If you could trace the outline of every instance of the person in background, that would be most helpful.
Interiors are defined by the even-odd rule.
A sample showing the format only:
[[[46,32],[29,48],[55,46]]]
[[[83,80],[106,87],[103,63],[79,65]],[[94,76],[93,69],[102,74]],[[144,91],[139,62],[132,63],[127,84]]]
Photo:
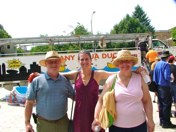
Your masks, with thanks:
[[[171,91],[174,105],[175,109],[174,115],[176,118],[176,65],[174,65],[175,61],[175,57],[174,56],[170,56],[169,59],[168,63],[170,64],[171,69],[171,73],[173,76],[170,86],[171,86]]]
[[[152,63],[156,61],[155,60],[158,56],[158,54],[155,50],[150,47],[149,50],[146,55],[146,58],[149,63],[149,67],[151,67]]]
[[[34,72],[30,74],[28,78],[28,85],[31,83],[34,78],[40,75],[40,73],[36,72]]]
[[[158,62],[162,59],[160,57],[156,57],[155,60],[151,65],[151,70],[153,71],[157,62]]]
[[[37,132],[67,132],[68,130],[68,125],[69,121],[67,115],[67,110],[68,98],[73,98],[75,94],[75,92],[70,83],[65,77],[59,74],[58,70],[63,60],[56,51],[50,51],[46,53],[45,59],[42,60],[38,63],[42,66],[46,67],[47,71],[46,73],[42,74],[33,79],[28,89],[26,97],[27,98],[25,106],[25,124],[26,132],[34,132],[34,130],[30,122],[31,117],[32,113],[32,109],[35,102],[36,102],[37,125]]]
[[[153,80],[153,73],[156,63],[160,61],[161,59],[158,57],[156,57],[155,60],[151,65],[151,69],[149,75],[150,75],[152,82]],[[156,99],[158,95],[158,93],[156,91],[154,94],[153,103],[157,103],[156,102],[158,103],[158,101],[156,101]],[[156,84],[156,83],[155,82],[155,84]]]
[[[175,60],[174,65],[176,65],[176,61]],[[175,57],[176,59],[176,56]]]
[[[176,128],[176,125],[172,124],[171,119],[170,121],[171,106],[172,102],[172,98],[170,90],[171,72],[170,65],[168,64],[168,60],[170,55],[169,51],[163,51],[161,56],[161,60],[160,61],[156,63],[153,74],[153,80],[158,86],[158,94],[159,112],[160,124],[162,127],[163,128]]]
[[[140,41],[139,37],[136,37],[135,40],[135,47],[138,47]]]
[[[109,132],[125,132],[129,131],[130,132],[132,131],[137,132],[154,132],[154,129],[155,125],[153,119],[153,109],[151,99],[148,88],[148,86],[144,81],[141,75],[135,73],[131,71],[131,68],[138,62],[138,58],[134,56],[132,56],[131,52],[127,50],[122,50],[120,51],[119,51],[116,58],[113,62],[114,65],[120,69],[120,71],[116,73],[117,77],[115,84],[114,91],[115,89],[115,100],[116,104],[117,120],[114,121],[113,125],[109,128]],[[107,80],[105,84],[102,92],[100,96],[99,97],[95,110],[94,118],[94,122],[92,124],[92,129],[96,128],[95,127],[95,126],[100,125],[99,118],[99,114],[102,107],[103,101],[103,97],[104,95],[111,87],[115,77],[115,75],[111,75]]]
[[[141,55],[141,62],[144,63],[146,55],[146,54],[148,51],[148,45],[146,41],[142,41],[144,42],[140,42],[138,45],[139,49],[140,47]]]
[[[17,89],[15,88],[20,88],[21,87],[19,83],[17,83],[17,86],[19,87],[14,86],[16,87],[13,87],[12,91],[11,91],[9,96],[8,105],[16,106],[20,106],[18,105],[23,106],[24,106],[26,100],[25,96],[21,96],[17,93]]]

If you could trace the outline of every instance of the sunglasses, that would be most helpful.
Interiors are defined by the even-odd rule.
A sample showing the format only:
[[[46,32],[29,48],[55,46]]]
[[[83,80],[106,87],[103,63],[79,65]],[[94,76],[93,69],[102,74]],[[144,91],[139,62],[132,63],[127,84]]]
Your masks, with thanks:
[[[60,62],[60,60],[47,60],[46,63],[51,64],[59,64]]]
[[[118,62],[122,64],[123,63],[131,63],[133,61],[129,60],[121,60]]]

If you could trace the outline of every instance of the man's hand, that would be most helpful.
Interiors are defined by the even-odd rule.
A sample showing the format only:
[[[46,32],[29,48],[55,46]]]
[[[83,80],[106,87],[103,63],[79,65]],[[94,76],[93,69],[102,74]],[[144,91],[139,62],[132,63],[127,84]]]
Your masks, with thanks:
[[[26,132],[35,132],[31,124],[29,123],[27,123],[26,126]]]

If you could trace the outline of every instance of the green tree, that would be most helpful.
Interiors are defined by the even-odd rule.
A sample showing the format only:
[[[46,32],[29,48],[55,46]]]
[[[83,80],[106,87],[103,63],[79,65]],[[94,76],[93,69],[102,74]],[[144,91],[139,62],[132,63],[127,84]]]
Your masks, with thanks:
[[[26,52],[20,47],[18,48],[17,49],[17,53],[24,53]],[[21,54],[19,54],[19,55],[20,55]]]
[[[147,32],[147,28],[141,24],[139,20],[136,18],[132,17],[127,14],[125,18],[120,21],[119,24],[114,25],[114,26],[110,33],[113,34],[118,34],[133,33],[143,33]],[[112,43],[108,46],[106,47],[109,48],[117,48],[128,47],[132,47],[136,46],[132,43],[122,42],[124,43]]]
[[[171,36],[173,40],[175,45],[176,45],[176,27],[174,27],[170,30],[171,32]]]
[[[175,38],[176,40],[176,27],[175,27],[171,29],[171,34],[172,38]]]
[[[126,33],[142,33],[147,31],[146,27],[142,25],[138,19],[131,17],[127,14],[125,18],[120,21],[120,23],[115,25],[111,31],[111,34],[115,34]]]
[[[51,48],[52,46],[52,50],[61,51],[75,50],[88,49],[92,48],[92,44],[90,43],[82,43],[78,41],[79,42],[70,42],[62,44],[52,45],[51,47],[51,45],[49,46],[50,45],[46,46],[38,46],[31,48],[31,50],[29,51],[34,52],[46,52],[51,50]],[[70,34],[74,36],[78,36],[79,38],[79,35],[87,35],[91,34],[82,24],[78,23],[76,27],[74,29]],[[40,37],[45,37],[49,35],[46,34],[44,35],[40,35]]]
[[[84,35],[90,35],[91,33],[84,27],[85,26],[79,23],[77,25],[71,33],[71,35],[77,35],[75,36]],[[88,49],[92,48],[92,44],[90,43],[86,43],[76,42],[78,43],[73,45],[75,45],[74,48],[75,50]],[[72,46],[71,49],[73,48]]]
[[[78,24],[71,33],[71,35],[89,35],[90,33],[91,32],[87,32],[89,31],[82,25],[78,23]]]
[[[46,46],[40,46],[32,47],[30,51],[31,52],[45,52],[50,51],[50,49],[49,45],[44,45]]]
[[[0,23],[0,38],[11,38],[11,37],[6,31]]]
[[[138,4],[135,8],[135,12],[134,10],[132,17],[137,18],[143,26],[145,26],[148,32],[154,33],[155,31],[154,27],[150,24],[151,21],[147,15],[142,8],[142,6],[141,8]]]

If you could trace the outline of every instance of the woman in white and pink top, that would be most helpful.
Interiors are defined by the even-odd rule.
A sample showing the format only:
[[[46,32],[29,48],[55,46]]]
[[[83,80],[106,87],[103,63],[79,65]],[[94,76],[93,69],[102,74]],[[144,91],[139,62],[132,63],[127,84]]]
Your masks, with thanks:
[[[131,55],[130,51],[126,50],[122,50],[118,52],[117,57],[113,62],[114,65],[120,69],[121,70],[117,73],[117,77],[114,89],[115,89],[115,96],[116,106],[117,118],[114,122],[112,126],[110,126],[109,131],[110,132],[153,132],[154,130],[155,125],[153,119],[153,109],[151,99],[148,88],[148,86],[144,81],[141,75],[135,73],[131,71],[132,67],[138,62],[138,58],[134,56]],[[104,86],[103,91],[100,96],[95,109],[95,119],[93,123],[92,124],[93,127],[98,124],[99,124],[98,119],[99,115],[103,102],[103,95],[109,90],[112,85],[115,75],[111,75],[107,80]]]

